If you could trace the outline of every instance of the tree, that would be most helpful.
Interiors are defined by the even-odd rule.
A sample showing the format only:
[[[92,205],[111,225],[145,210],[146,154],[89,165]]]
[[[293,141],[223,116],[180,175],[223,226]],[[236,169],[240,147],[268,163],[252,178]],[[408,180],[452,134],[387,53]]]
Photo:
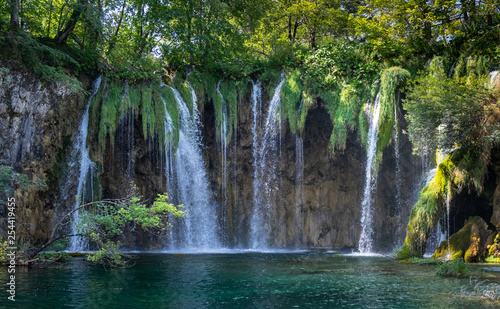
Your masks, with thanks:
[[[454,77],[448,77],[443,68],[442,59],[435,58],[427,71],[415,79],[407,94],[407,98],[404,104],[404,108],[408,111],[407,118],[409,122],[408,128],[409,136],[416,152],[440,150],[448,151],[460,147],[469,148],[483,145],[490,140],[486,137],[490,134],[491,116],[499,111],[498,92],[488,89],[489,81],[484,75],[478,75],[471,72],[463,77],[457,73]],[[470,62],[478,60],[469,59]]]
[[[10,0],[10,17],[11,15],[10,21],[11,25],[15,28],[18,28],[19,26],[19,0]]]
[[[155,236],[162,236],[169,231],[170,225],[166,220],[169,216],[180,217],[184,216],[184,212],[180,209],[182,205],[177,206],[167,203],[168,196],[160,193],[150,207],[149,207],[131,192],[127,197],[119,199],[105,199],[100,201],[83,204],[62,216],[55,225],[50,236],[46,242],[35,250],[29,255],[29,259],[33,259],[41,252],[59,240],[71,237],[85,237],[98,249],[88,254],[87,259],[92,262],[108,264],[112,266],[124,266],[127,262],[127,260],[120,250],[121,243],[118,239],[123,232],[124,228],[131,225],[139,227]],[[72,221],[73,214],[78,211],[83,219],[78,225],[78,234],[60,233],[60,229],[68,223]]]

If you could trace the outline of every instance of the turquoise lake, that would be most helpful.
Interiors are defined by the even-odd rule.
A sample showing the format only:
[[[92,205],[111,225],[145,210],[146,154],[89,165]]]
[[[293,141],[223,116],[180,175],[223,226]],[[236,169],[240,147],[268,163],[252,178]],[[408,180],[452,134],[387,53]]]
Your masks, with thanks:
[[[271,253],[244,252],[204,254],[138,254],[134,266],[124,269],[110,269],[89,264],[80,257],[67,264],[31,268],[17,267],[16,276],[16,303],[8,301],[5,287],[0,293],[0,308],[500,308],[500,301],[474,295],[474,291],[483,293],[500,282],[500,273],[498,267],[476,265],[475,268],[486,269],[487,278],[478,279],[462,278],[446,278],[435,276],[435,265],[408,265],[399,263],[387,257],[368,257],[344,255],[336,258],[332,252],[305,252]],[[0,279],[4,288],[7,282],[7,268],[0,268]]]

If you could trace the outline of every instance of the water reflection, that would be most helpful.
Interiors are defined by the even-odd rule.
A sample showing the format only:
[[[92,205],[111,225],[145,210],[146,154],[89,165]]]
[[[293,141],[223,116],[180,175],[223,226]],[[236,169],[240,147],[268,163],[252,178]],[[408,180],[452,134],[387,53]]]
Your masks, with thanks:
[[[498,302],[477,298],[463,292],[469,285],[469,279],[441,278],[435,275],[434,266],[403,265],[385,257],[336,256],[323,252],[303,252],[282,254],[247,253],[221,254],[141,254],[134,267],[126,269],[105,269],[101,266],[92,266],[81,260],[57,267],[29,269],[18,267],[16,275],[17,283],[17,300],[14,306],[6,301],[6,290],[0,291],[0,308],[201,308],[347,308],[494,308],[498,306]],[[6,269],[0,269],[0,280],[6,281]],[[489,283],[500,284],[500,278],[489,278]]]

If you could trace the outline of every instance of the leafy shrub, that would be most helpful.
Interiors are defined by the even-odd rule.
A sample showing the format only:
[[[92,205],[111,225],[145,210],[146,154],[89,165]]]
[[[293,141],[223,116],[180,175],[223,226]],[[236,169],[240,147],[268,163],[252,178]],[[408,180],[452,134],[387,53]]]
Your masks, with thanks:
[[[66,262],[72,260],[72,256],[71,256],[66,252],[62,252],[67,246],[69,244],[69,240],[66,236],[65,238],[58,239],[60,240],[54,242],[51,246],[52,251],[48,251],[40,253],[39,258],[43,261]]]
[[[5,59],[11,59],[19,62],[20,64],[40,77],[43,82],[54,82],[61,81],[69,87],[71,92],[82,92],[83,90],[81,82],[71,75],[68,70],[78,73],[80,70],[80,65],[75,59],[67,53],[37,39],[30,34],[20,31],[15,31],[11,32],[0,32],[0,52]]]
[[[436,274],[440,276],[449,277],[466,277],[471,276],[472,272],[469,267],[465,264],[463,259],[456,259],[454,260],[449,262],[445,262],[439,263],[437,267],[436,268]]]

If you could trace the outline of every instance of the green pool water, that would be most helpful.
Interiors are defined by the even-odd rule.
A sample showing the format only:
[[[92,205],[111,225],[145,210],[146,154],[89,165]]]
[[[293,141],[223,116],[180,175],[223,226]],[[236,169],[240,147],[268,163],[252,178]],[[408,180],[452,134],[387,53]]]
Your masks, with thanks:
[[[139,254],[133,267],[125,269],[106,269],[101,266],[93,266],[80,259],[64,265],[28,269],[18,266],[16,273],[16,303],[7,300],[7,268],[0,268],[0,279],[3,287],[0,293],[0,308],[500,308],[500,302],[475,296],[473,285],[478,290],[485,289],[488,284],[500,284],[500,279],[496,267],[488,267],[486,274],[492,276],[478,286],[468,278],[443,278],[435,275],[435,266],[403,265],[389,258],[345,256],[335,257],[332,253],[320,252],[287,253],[177,254]]]

